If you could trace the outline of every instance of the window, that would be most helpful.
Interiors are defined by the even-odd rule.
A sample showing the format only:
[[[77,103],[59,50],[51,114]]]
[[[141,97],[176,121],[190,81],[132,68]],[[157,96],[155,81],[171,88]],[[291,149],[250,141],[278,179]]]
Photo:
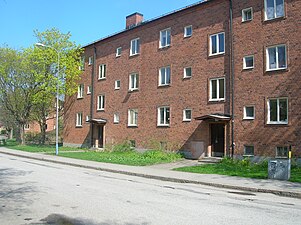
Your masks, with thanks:
[[[255,117],[255,107],[253,106],[245,106],[244,109],[244,115],[243,119],[254,119]]]
[[[140,40],[141,39],[137,38],[132,40],[131,41],[130,56],[135,55],[140,53]]]
[[[78,100],[79,98],[83,98],[84,89],[84,85],[82,84],[81,83],[78,87],[78,92],[77,96]]]
[[[85,69],[85,57],[84,56],[80,58],[80,63],[79,70],[84,71]]]
[[[24,127],[25,130],[29,130],[30,128],[29,124],[25,124]]]
[[[269,99],[268,102],[268,124],[287,124],[288,122],[288,99],[286,98],[278,98],[274,99]]]
[[[119,123],[120,120],[119,115],[118,113],[114,113],[114,123]]]
[[[266,52],[267,60],[267,71],[277,70],[281,69],[285,69],[287,68],[286,51],[286,46],[284,45],[278,45],[280,46],[275,46],[267,48]]]
[[[101,96],[98,96],[97,106],[97,110],[104,110],[105,104],[105,96],[103,95],[99,95]]]
[[[254,156],[254,146],[248,145],[250,146],[246,145],[244,147],[244,156]]]
[[[210,101],[218,101],[225,100],[225,78],[215,78],[210,80]]]
[[[160,32],[160,48],[166,47],[170,46],[171,42],[171,29],[169,28],[161,31]]]
[[[121,84],[120,80],[116,80],[115,83],[115,90],[119,90],[121,85]]]
[[[128,126],[137,126],[138,114],[138,110],[136,109],[129,109],[128,112]]]
[[[192,117],[192,110],[190,109],[184,109],[183,112],[183,121],[191,121]]]
[[[225,33],[223,32],[221,33],[215,34],[210,36],[210,55],[216,55],[225,53],[225,39],[224,37]]]
[[[187,67],[185,68],[184,69],[184,78],[190,78],[192,75],[192,68],[191,67]]]
[[[243,9],[242,12],[242,22],[251,21],[253,18],[253,12],[252,8],[246,8],[248,9]]]
[[[92,86],[87,86],[87,93],[88,95],[91,94],[92,90]]]
[[[192,36],[192,25],[188,26],[187,25],[184,29],[184,37],[188,37]]]
[[[106,77],[106,65],[105,64],[101,64],[100,66],[99,64],[99,74],[98,79],[105,79]]]
[[[116,57],[117,57],[121,56],[122,48],[123,47],[118,47],[116,50]]]
[[[134,140],[129,140],[129,143],[131,148],[135,148],[136,146],[136,141]]]
[[[163,86],[171,84],[170,83],[170,74],[171,76],[170,72],[171,74],[170,67],[168,66],[166,67],[164,67],[160,68],[159,73],[159,86]]]
[[[276,18],[283,17],[284,15],[284,0],[265,0],[265,19],[268,20],[274,19]]]
[[[243,69],[250,69],[254,68],[254,56],[252,55],[250,56],[245,56],[243,59]]]
[[[166,106],[164,107],[159,107],[158,110],[158,124],[156,125],[161,126],[169,126],[170,124],[170,108]]]
[[[86,122],[89,122],[90,120],[90,116],[88,114],[86,117]]]
[[[138,90],[139,82],[139,75],[136,73],[132,73],[134,74],[130,74],[129,79],[129,89],[130,91],[137,90]]]
[[[88,65],[92,65],[93,63],[93,57],[91,55],[88,59]]]
[[[288,158],[288,154],[289,148],[286,146],[282,146],[280,147],[276,147],[276,158]]]
[[[82,125],[82,113],[77,113],[76,116],[76,127],[81,127]]]

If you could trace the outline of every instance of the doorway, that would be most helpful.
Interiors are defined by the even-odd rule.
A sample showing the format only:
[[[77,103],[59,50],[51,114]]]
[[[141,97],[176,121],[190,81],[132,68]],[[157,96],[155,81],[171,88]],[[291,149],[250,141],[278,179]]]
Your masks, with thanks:
[[[211,133],[211,138],[212,156],[215,157],[222,157],[224,156],[225,144],[225,125],[223,124],[215,123],[217,124],[212,124],[210,125]]]
[[[104,146],[104,137],[103,139],[104,135],[104,126],[98,126],[98,132],[97,136],[98,142],[98,148],[103,148]]]

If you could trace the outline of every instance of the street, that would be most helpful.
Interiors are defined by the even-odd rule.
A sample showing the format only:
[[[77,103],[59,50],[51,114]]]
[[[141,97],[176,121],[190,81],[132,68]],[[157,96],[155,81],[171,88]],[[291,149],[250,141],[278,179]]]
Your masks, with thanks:
[[[213,224],[250,225],[262,224],[285,225],[301,225],[301,200],[299,199],[281,197],[270,194],[256,193],[248,193],[240,191],[221,189],[191,184],[181,184],[99,171],[57,164],[0,154],[0,225],[19,225],[58,224],[79,225],[83,224],[92,225],[191,225]]]

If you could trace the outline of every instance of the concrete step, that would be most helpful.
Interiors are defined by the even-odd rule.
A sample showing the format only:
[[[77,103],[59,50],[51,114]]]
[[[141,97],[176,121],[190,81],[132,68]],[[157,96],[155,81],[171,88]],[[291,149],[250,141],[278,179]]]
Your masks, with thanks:
[[[212,164],[217,163],[218,163],[223,159],[219,157],[205,157],[198,160],[198,161],[202,163],[214,163]]]

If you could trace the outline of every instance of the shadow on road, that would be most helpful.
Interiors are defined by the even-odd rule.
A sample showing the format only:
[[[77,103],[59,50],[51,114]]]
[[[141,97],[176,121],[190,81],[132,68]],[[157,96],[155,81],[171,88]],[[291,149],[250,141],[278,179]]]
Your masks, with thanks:
[[[117,223],[113,221],[102,222],[100,223],[96,223],[91,220],[76,218],[71,218],[63,215],[57,214],[52,214],[41,220],[41,223],[32,223],[28,225],[148,225],[149,223],[126,223],[120,224],[122,223]]]

